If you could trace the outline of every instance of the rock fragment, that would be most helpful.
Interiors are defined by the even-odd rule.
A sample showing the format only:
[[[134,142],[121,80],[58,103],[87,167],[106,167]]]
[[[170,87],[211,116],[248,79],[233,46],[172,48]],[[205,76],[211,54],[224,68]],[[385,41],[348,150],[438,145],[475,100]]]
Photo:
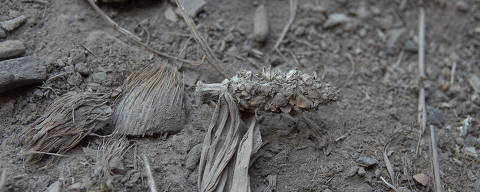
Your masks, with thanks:
[[[194,170],[197,166],[199,162],[201,155],[202,148],[203,144],[197,144],[187,153],[185,161],[185,167],[190,170]]]
[[[264,5],[260,5],[256,10],[255,12],[254,23],[253,35],[256,42],[257,41],[259,43],[263,43],[267,39],[268,35],[269,26],[268,25],[267,13],[266,9]]]
[[[360,156],[362,157],[359,157],[356,161],[359,165],[364,167],[368,167],[378,164],[378,161],[375,159],[370,157],[364,156]]]
[[[23,15],[20,16],[9,20],[8,20],[1,22],[0,23],[0,28],[1,28],[8,32],[12,31],[16,29],[26,22],[27,21],[27,17]]]
[[[62,189],[62,183],[59,181],[57,181],[55,182],[48,186],[50,187],[47,188],[47,192],[60,192],[64,191]]]
[[[202,10],[206,3],[206,1],[204,0],[180,0],[188,15],[192,17],[194,17]]]
[[[18,57],[24,54],[26,49],[22,41],[16,40],[8,40],[6,41],[0,42],[0,60],[8,59]]]
[[[480,93],[480,77],[477,75],[473,75],[468,78],[468,81],[470,85],[473,89],[475,92],[476,93]]]
[[[464,153],[469,156],[475,158],[479,157],[478,156],[478,154],[475,147],[464,147]]]
[[[41,81],[46,80],[47,76],[46,69],[46,61],[32,56],[29,56],[16,59],[12,59],[0,62],[0,92],[2,92],[23,86],[43,82]]]
[[[171,6],[168,6],[165,11],[164,14],[165,18],[175,23],[176,22],[178,21],[178,17],[177,15]]]
[[[421,174],[417,174],[413,175],[413,179],[417,182],[423,185],[423,186],[427,186],[430,179],[429,176],[425,175],[427,174],[419,173]]]
[[[342,24],[344,24],[351,21],[352,19],[346,15],[341,13],[332,13],[334,14],[329,15],[327,20],[324,24],[323,27],[326,28],[332,28]]]
[[[7,36],[6,32],[2,29],[0,27],[0,39],[6,38]]]

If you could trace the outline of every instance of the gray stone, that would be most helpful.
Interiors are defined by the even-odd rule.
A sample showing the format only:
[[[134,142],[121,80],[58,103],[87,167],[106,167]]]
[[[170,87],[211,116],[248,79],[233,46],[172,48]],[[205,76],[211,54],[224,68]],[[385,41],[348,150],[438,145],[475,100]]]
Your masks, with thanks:
[[[267,39],[268,35],[269,26],[268,25],[267,13],[266,9],[264,5],[261,5],[256,9],[254,19],[253,36],[256,42],[263,42]]]
[[[78,72],[83,75],[89,75],[91,73],[91,69],[89,67],[87,63],[82,62],[80,63],[75,64],[75,71]]]
[[[392,29],[387,32],[387,47],[389,48],[394,48],[398,40],[406,31],[406,29],[404,28],[401,28],[397,29]]]
[[[442,128],[444,123],[444,119],[443,115],[438,109],[433,107],[427,106],[427,122],[439,128]]]
[[[475,148],[476,147],[464,147],[464,152],[465,154],[474,158],[477,158],[478,156],[478,154]]]
[[[201,156],[202,148],[203,144],[197,144],[188,152],[186,156],[185,163],[186,168],[190,170],[194,170],[197,166],[199,162]]]
[[[14,30],[19,27],[24,23],[27,21],[27,17],[23,15],[20,16],[9,20],[8,20],[1,22],[0,23],[0,27],[4,29],[4,30],[9,32]]]
[[[357,185],[355,191],[358,192],[374,192],[373,188],[369,185],[366,183],[362,183],[364,184]]]
[[[469,11],[470,8],[467,2],[462,0],[458,0],[460,1],[457,1],[455,5],[457,10],[461,12],[465,12],[464,13]]]
[[[68,77],[67,81],[70,85],[75,86],[79,86],[81,84],[82,80],[82,75],[81,77],[80,73],[76,72],[74,73]]]
[[[474,191],[478,192],[479,190],[480,192],[480,178],[478,179],[477,180],[474,184]]]
[[[0,27],[0,39],[6,38],[7,36],[6,32],[2,29]]]
[[[32,56],[25,57],[3,61],[0,62],[0,92],[4,92],[12,89],[41,82],[47,78],[46,65],[46,61]]]
[[[80,49],[73,49],[70,53],[70,57],[72,61],[72,65],[73,63],[74,65],[78,63],[85,62],[86,62],[86,56],[84,51]]]
[[[168,6],[165,11],[164,14],[164,15],[166,19],[171,21],[174,22],[174,23],[178,21],[178,17],[177,15],[171,6]]]
[[[99,72],[92,74],[92,78],[94,82],[99,83],[101,84],[105,82],[107,78],[107,76],[106,72]]]
[[[206,1],[204,0],[180,0],[188,15],[192,17],[194,17],[202,10],[206,3]]]
[[[62,192],[63,190],[62,183],[59,181],[57,181],[55,182],[50,185],[49,186],[46,191],[47,192]]]
[[[73,73],[74,71],[74,66],[70,65],[64,67],[64,71],[67,73]]]
[[[350,167],[346,173],[346,175],[347,177],[351,177],[355,175],[357,172],[359,168],[358,166],[354,166]]]
[[[26,49],[22,41],[16,40],[8,40],[6,41],[0,42],[0,60],[1,60],[18,57],[24,54]]]
[[[321,192],[332,192],[332,190],[331,190],[327,188],[328,189],[326,189]]]
[[[326,28],[330,28],[335,27],[339,25],[344,24],[348,22],[352,21],[352,19],[346,15],[341,13],[334,13],[329,15],[327,20],[324,24],[323,27]]]
[[[361,167],[360,167],[357,172],[358,175],[362,177],[364,177],[366,175],[366,171],[365,168]]]
[[[378,164],[378,161],[375,159],[370,157],[364,156],[360,156],[362,157],[359,157],[356,161],[359,165],[364,167],[368,167]]]
[[[468,78],[468,81],[470,85],[473,89],[475,92],[476,93],[480,93],[480,79],[479,75],[476,75],[474,74]]]

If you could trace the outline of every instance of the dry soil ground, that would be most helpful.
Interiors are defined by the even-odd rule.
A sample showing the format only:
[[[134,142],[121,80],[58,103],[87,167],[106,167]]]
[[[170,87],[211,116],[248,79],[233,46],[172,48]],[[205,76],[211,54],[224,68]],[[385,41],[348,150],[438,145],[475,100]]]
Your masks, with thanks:
[[[269,66],[285,70],[294,68],[313,73],[341,89],[342,101],[306,115],[322,128],[323,135],[319,138],[308,137],[304,134],[307,123],[269,114],[261,123],[264,140],[268,142],[259,152],[250,170],[253,191],[262,191],[268,184],[267,177],[276,177],[276,191],[392,191],[382,182],[381,176],[391,183],[383,157],[383,148],[388,142],[387,154],[394,167],[399,187],[405,191],[432,191],[433,185],[428,139],[423,140],[417,152],[419,129],[417,122],[418,70],[417,40],[419,7],[425,7],[427,18],[427,103],[429,107],[429,121],[438,126],[438,144],[442,178],[445,191],[480,191],[480,129],[478,124],[480,105],[479,86],[469,80],[480,73],[479,61],[480,31],[480,3],[476,1],[430,0],[422,4],[413,0],[395,0],[387,1],[365,0],[356,1],[300,0],[296,17],[277,53],[270,51],[289,17],[289,0],[210,0],[195,18],[198,28],[219,58],[225,63],[223,67],[229,76],[242,69],[257,70]],[[60,181],[68,191],[99,191],[103,182],[95,176],[96,151],[104,139],[92,136],[50,166],[43,167],[24,161],[19,140],[20,133],[37,118],[54,99],[69,91],[114,92],[130,73],[145,66],[161,62],[178,63],[153,55],[134,45],[106,24],[85,0],[52,0],[32,1],[0,0],[0,22],[23,14],[28,17],[27,22],[0,41],[13,39],[22,40],[26,46],[26,55],[34,55],[47,61],[49,79],[42,84],[29,87],[23,87],[0,95],[0,167],[7,171],[6,191],[44,191],[52,183]],[[159,191],[196,191],[197,171],[186,168],[184,161],[189,151],[202,141],[214,105],[194,105],[193,96],[195,81],[219,82],[223,79],[207,64],[197,66],[184,65],[182,69],[186,86],[187,123],[181,132],[142,138],[128,138],[131,147],[116,168],[112,181],[114,191],[148,191],[140,155],[145,153],[150,161]],[[143,38],[146,43],[157,49],[176,56],[186,46],[186,58],[200,61],[203,57],[183,20],[173,21],[166,18],[164,12],[175,5],[167,1],[139,0],[115,5],[101,4],[101,8],[119,24]],[[251,38],[255,8],[262,3],[267,8],[270,30],[266,45],[260,48]],[[326,27],[325,22],[335,14],[343,14],[349,18],[336,26]],[[473,118],[473,124],[465,136],[460,136],[458,128],[469,115]],[[356,161],[361,157],[371,158],[379,162],[369,167],[363,167]],[[431,179],[422,185],[412,175],[424,173]],[[455,80],[451,84],[452,66],[456,62]]]

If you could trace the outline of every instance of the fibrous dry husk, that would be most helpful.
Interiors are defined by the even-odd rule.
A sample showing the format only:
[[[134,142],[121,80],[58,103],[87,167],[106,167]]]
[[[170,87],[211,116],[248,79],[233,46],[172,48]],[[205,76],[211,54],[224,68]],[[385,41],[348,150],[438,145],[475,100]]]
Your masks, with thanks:
[[[200,81],[197,85],[196,93],[200,102],[205,102],[205,100],[215,100],[222,91],[227,91],[233,96],[238,103],[241,111],[252,112],[265,112],[282,113],[280,112],[295,114],[302,111],[311,111],[318,110],[319,106],[328,104],[336,101],[339,97],[339,91],[334,87],[327,83],[322,82],[313,76],[309,75],[297,70],[291,70],[287,73],[279,71],[265,70],[260,73],[254,73],[250,71],[241,71],[237,75],[218,84],[205,84]]]
[[[204,192],[240,191],[245,192],[250,189],[248,170],[250,163],[250,157],[258,148],[261,144],[261,139],[258,127],[255,118],[251,118],[247,132],[242,137],[241,128],[241,122],[240,113],[233,97],[228,93],[223,93],[220,97],[216,108],[205,137],[199,165],[199,174],[198,181],[199,191]]]
[[[104,94],[92,93],[81,93],[69,92],[54,101],[46,110],[43,116],[35,122],[27,129],[23,135],[22,142],[27,151],[25,153],[29,159],[34,161],[41,160],[46,153],[55,153],[62,154],[76,146],[85,136],[102,128],[109,122],[112,112],[112,110],[108,104],[108,96]]]
[[[183,84],[181,75],[173,68],[161,64],[160,66],[148,67],[141,71],[130,75],[124,84],[122,97],[120,99],[114,112],[113,121],[115,125],[115,129],[114,133],[128,135],[141,136],[165,132],[173,132],[180,131],[183,127],[185,114],[183,104]]]

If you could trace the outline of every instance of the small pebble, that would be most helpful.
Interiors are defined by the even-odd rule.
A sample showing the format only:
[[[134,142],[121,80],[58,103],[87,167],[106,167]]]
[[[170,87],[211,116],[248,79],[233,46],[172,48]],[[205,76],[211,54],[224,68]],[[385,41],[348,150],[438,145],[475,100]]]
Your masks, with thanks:
[[[351,21],[352,19],[346,15],[341,13],[334,13],[330,15],[329,15],[327,20],[324,24],[323,27],[326,28],[330,28],[335,27],[339,25],[344,24]]]
[[[204,0],[180,0],[188,15],[192,17],[194,17],[202,10],[206,3],[206,1]]]
[[[366,175],[366,171],[365,168],[361,167],[360,167],[357,172],[358,175],[362,177],[364,177]]]
[[[455,4],[457,10],[464,13],[469,11],[469,6],[466,1],[460,0],[456,2],[456,6]]]
[[[430,178],[430,177],[425,174],[421,173],[419,174],[417,174],[413,175],[413,179],[424,186],[427,186],[429,182]]]
[[[12,31],[16,29],[26,22],[27,21],[27,17],[23,15],[20,16],[6,21],[0,22],[0,27],[4,29],[4,30],[8,32]]]
[[[174,22],[174,23],[178,21],[178,17],[177,15],[171,6],[168,6],[165,11],[164,14],[164,15],[166,19],[172,21],[170,22]]]
[[[479,157],[478,156],[478,154],[475,148],[476,147],[464,147],[464,153],[469,156],[475,158]]]
[[[201,155],[203,143],[195,145],[188,153],[187,153],[185,161],[185,167],[190,170],[194,170],[197,166],[199,162]]]
[[[87,64],[88,63],[84,63],[83,62],[75,64],[75,71],[78,72],[83,75],[89,75],[91,72],[91,70]]]
[[[102,84],[102,83],[106,81],[107,77],[107,76],[106,72],[99,72],[92,74],[92,78],[94,82]]]
[[[5,31],[6,30],[4,30],[0,28],[0,39],[2,39],[7,37],[7,35]]]
[[[72,59],[72,64],[74,64],[74,65],[81,62],[86,62],[86,56],[84,51],[80,49],[73,49],[72,51],[71,49],[70,56],[71,61]]]
[[[356,174],[357,174],[359,168],[358,166],[354,166],[350,168],[349,169],[346,173],[346,175],[347,177],[351,177],[355,175]]]
[[[47,192],[60,192],[64,191],[62,189],[62,183],[59,181],[57,181],[55,182],[48,186],[50,187],[47,188]]]
[[[253,35],[255,40],[256,41],[260,43],[264,42],[267,39],[268,35],[269,26],[268,25],[267,13],[266,9],[264,5],[260,5],[256,10],[255,12],[254,23]]]
[[[81,84],[82,80],[82,75],[81,77],[80,73],[76,72],[74,73],[68,77],[67,81],[70,85],[75,86],[79,86]]]
[[[3,60],[18,57],[24,54],[26,49],[22,41],[16,40],[8,40],[6,41],[0,42],[0,60]]]
[[[378,161],[375,159],[370,157],[364,156],[360,156],[362,157],[359,157],[356,161],[359,165],[364,167],[368,167],[378,164]]]

